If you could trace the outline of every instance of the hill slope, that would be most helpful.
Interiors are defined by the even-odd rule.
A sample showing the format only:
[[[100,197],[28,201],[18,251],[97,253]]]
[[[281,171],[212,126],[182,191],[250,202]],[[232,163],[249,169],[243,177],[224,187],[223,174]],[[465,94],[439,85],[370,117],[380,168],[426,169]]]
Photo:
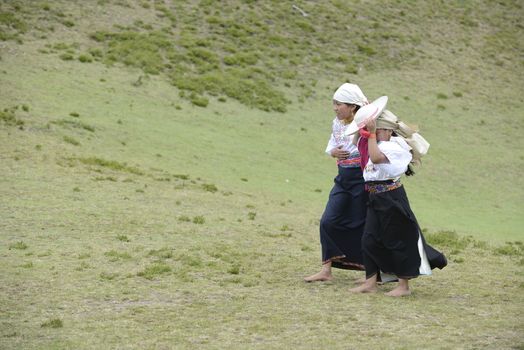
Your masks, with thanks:
[[[0,258],[4,271],[0,280],[0,348],[195,348],[348,348],[476,348],[521,348],[523,294],[522,199],[521,176],[524,158],[520,132],[523,127],[523,74],[522,5],[517,1],[464,1],[457,3],[434,1],[226,1],[11,1],[0,1],[0,138],[2,181],[0,185]],[[404,180],[414,211],[432,243],[446,254],[451,265],[429,278],[415,280],[413,297],[391,301],[381,295],[349,296],[346,291],[361,274],[335,270],[335,283],[303,284],[301,278],[319,268],[318,222],[336,171],[333,161],[323,154],[333,116],[331,101],[333,90],[347,79],[358,83],[370,99],[387,93],[391,110],[411,124],[418,124],[432,147],[415,177]]]
[[[386,93],[390,98],[390,108],[406,121],[418,125],[433,147],[417,177],[406,182],[422,223],[430,229],[450,229],[491,239],[511,239],[520,233],[522,191],[513,189],[523,168],[522,142],[516,137],[522,126],[522,68],[522,51],[521,5],[517,2],[484,3],[476,1],[457,4],[420,2],[415,9],[410,4],[325,2],[321,4],[306,2],[295,5],[309,16],[305,17],[288,3],[229,1],[222,9],[207,1],[179,3],[106,1],[76,3],[15,1],[2,4],[2,37],[13,40],[4,41],[1,54],[6,90],[2,96],[4,109],[19,107],[14,113],[27,124],[72,121],[70,113],[79,113],[82,123],[112,123],[113,134],[96,133],[98,140],[113,139],[124,130],[131,135],[139,130],[145,139],[119,147],[129,150],[106,158],[138,163],[163,163],[163,168],[214,175],[211,180],[233,186],[272,190],[312,202],[316,211],[326,198],[318,190],[328,191],[334,168],[321,154],[329,132],[331,92],[346,78],[359,83],[370,99]],[[189,146],[197,129],[204,151]],[[159,104],[145,105],[143,99],[155,99]],[[156,154],[170,152],[169,158],[158,159]],[[138,68],[120,71],[120,64]],[[102,149],[92,148],[91,155],[98,156]],[[209,108],[194,108],[183,101],[198,105]],[[252,107],[245,110],[235,100]],[[72,149],[86,151],[86,145]],[[31,110],[20,111],[23,104]],[[178,89],[161,83],[173,83]]]

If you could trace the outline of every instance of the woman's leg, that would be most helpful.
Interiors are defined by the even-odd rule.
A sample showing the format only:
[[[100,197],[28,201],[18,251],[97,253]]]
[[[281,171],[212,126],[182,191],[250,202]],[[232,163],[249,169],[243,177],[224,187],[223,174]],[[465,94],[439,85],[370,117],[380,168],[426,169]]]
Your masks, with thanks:
[[[343,216],[344,192],[336,180],[334,186],[331,190],[327,204],[320,221],[319,230],[323,264],[320,272],[304,278],[304,281],[308,282],[323,281],[329,281],[333,279],[332,272],[332,263],[330,259],[337,256],[343,256],[343,254],[338,248],[330,235],[336,233],[338,229],[336,223],[339,218]]]
[[[399,282],[398,286],[394,289],[387,293],[384,294],[388,296],[397,297],[406,296],[411,294],[411,292],[409,288],[409,281],[410,280],[406,279],[399,278]]]
[[[310,276],[304,278],[304,281],[308,282],[323,281],[329,281],[333,279],[332,273],[331,270],[331,261],[328,262],[322,265],[321,271],[317,273]]]

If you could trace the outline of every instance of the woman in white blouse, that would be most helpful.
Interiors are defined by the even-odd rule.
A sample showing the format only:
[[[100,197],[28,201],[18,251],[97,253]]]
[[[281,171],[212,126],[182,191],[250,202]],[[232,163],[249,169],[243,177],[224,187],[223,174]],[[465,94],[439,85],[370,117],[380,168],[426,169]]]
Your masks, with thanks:
[[[366,127],[368,134],[368,160],[363,173],[369,197],[366,225],[362,239],[362,251],[366,274],[366,280],[364,284],[349,291],[356,292],[377,292],[377,280],[381,272],[396,276],[399,282],[398,286],[385,295],[395,297],[410,295],[409,279],[422,275],[429,275],[434,267],[443,268],[448,263],[443,255],[425,243],[417,221],[410,207],[406,193],[400,181],[401,175],[409,171],[409,166],[412,159],[411,148],[402,137],[396,137],[394,133],[398,128],[398,121],[394,115],[386,110],[375,120],[368,121]]]
[[[338,174],[334,180],[334,185],[330,193],[328,202],[320,222],[320,238],[322,254],[322,264],[321,271],[303,279],[307,282],[332,280],[332,267],[337,268],[363,271],[364,267],[361,252],[361,239],[365,222],[367,194],[365,190],[359,152],[353,141],[354,135],[348,135],[346,131],[359,108],[367,104],[367,100],[359,87],[355,84],[345,83],[338,88],[333,97],[333,108],[336,114],[332,124],[332,133],[325,152],[337,160]]]

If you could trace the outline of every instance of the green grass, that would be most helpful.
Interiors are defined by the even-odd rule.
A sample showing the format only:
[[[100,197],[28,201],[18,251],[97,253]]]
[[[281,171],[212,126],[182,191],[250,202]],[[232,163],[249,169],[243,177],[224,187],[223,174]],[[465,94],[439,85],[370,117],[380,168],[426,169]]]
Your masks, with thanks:
[[[25,124],[23,120],[16,117],[15,112],[16,108],[7,108],[2,111],[0,111],[0,120],[4,125],[11,126],[17,126],[21,127]]]
[[[9,245],[9,249],[13,249],[24,250],[28,248],[27,244],[22,241],[18,241],[20,242],[13,243]]]
[[[90,132],[95,132],[95,128],[93,126],[74,120],[55,120],[50,123],[53,124],[58,125],[64,127],[68,127],[77,128],[89,131]]]
[[[161,263],[156,263],[147,267],[143,270],[138,272],[137,276],[143,277],[150,280],[154,279],[155,277],[160,275],[163,274],[171,272],[171,267],[165,264]]]
[[[101,0],[88,2],[15,0],[0,3],[0,147],[2,154],[0,249],[0,349],[122,348],[251,348],[270,349],[293,348],[439,349],[472,348],[505,349],[522,348],[524,294],[521,177],[524,167],[520,130],[524,127],[522,110],[522,5],[516,1],[467,1],[452,3],[367,1],[296,2],[309,16],[304,18],[287,2],[261,1],[183,2]],[[391,110],[405,121],[418,125],[431,147],[415,177],[404,180],[412,206],[429,242],[448,256],[449,267],[413,282],[413,296],[399,300],[381,295],[393,287],[385,285],[377,295],[349,295],[348,290],[361,273],[336,270],[334,282],[306,285],[301,278],[320,269],[318,226],[337,167],[324,153],[333,117],[331,102],[333,92],[345,79],[358,83],[371,100],[387,93]]]
[[[54,328],[61,328],[63,327],[63,323],[62,320],[58,319],[52,319],[43,323],[42,323],[41,327]]]

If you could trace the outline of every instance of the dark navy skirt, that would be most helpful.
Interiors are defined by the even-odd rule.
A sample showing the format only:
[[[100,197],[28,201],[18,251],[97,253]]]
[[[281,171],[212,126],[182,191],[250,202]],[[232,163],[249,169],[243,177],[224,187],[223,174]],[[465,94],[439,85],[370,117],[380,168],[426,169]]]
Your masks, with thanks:
[[[431,268],[437,267],[441,269],[447,265],[446,257],[441,253],[426,243],[420,229],[416,218],[410,206],[404,187],[403,186],[390,191],[369,195],[369,199],[366,225],[362,241],[364,261],[366,268],[366,277],[369,278],[381,271],[401,278],[410,279],[418,276],[421,261],[417,244],[419,235],[422,239],[424,248]]]
[[[344,269],[359,270],[364,270],[363,260],[361,250],[361,240],[366,219],[366,204],[368,196],[364,186],[364,182],[360,166],[354,167],[344,167],[338,166],[338,174],[334,180],[334,186],[330,193],[328,202],[320,222],[320,238],[322,249],[322,260],[324,264],[330,262],[332,263],[332,267]]]

